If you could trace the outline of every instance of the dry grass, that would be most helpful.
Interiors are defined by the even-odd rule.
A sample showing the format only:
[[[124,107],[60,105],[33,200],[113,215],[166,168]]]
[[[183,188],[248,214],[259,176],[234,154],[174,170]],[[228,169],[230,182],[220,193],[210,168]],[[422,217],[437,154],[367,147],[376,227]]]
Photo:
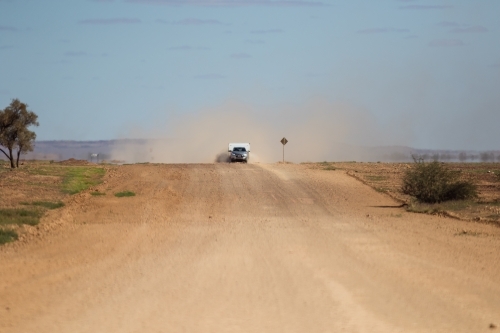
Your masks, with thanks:
[[[135,193],[131,191],[123,191],[115,193],[115,196],[118,197],[130,197],[135,196]]]
[[[47,210],[60,208],[64,206],[64,200],[73,194],[81,192],[92,186],[100,183],[105,173],[102,167],[90,165],[66,165],[58,163],[26,161],[20,168],[11,170],[5,161],[0,161],[0,196],[2,200],[0,204],[0,232],[4,235],[2,239],[15,240],[14,234],[25,225],[36,225]]]

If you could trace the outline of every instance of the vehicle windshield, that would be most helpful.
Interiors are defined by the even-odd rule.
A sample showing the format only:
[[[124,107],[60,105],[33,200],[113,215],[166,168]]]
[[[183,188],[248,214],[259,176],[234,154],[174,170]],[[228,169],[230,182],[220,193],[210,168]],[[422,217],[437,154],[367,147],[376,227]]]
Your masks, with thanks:
[[[243,147],[236,147],[232,150],[235,152],[244,152],[247,150]]]

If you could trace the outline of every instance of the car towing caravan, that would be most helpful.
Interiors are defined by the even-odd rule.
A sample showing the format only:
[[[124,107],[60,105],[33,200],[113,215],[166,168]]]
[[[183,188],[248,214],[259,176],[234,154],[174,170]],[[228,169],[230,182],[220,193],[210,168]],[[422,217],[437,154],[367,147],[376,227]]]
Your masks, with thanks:
[[[249,159],[250,153],[250,143],[229,143],[228,147],[229,157],[230,162],[242,161],[243,162],[247,163]]]

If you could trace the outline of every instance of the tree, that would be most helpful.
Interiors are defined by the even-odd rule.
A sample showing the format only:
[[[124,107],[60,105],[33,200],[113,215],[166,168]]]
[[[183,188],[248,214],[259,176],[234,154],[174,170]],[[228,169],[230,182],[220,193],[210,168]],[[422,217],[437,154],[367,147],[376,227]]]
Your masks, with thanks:
[[[28,105],[22,102],[18,99],[13,99],[9,106],[2,110],[0,110],[0,146],[4,147],[4,149],[0,148],[0,150],[9,160],[12,168],[19,167],[19,161],[20,155],[33,150],[34,146],[34,142],[36,138],[36,134],[27,128],[31,126],[38,126],[38,116],[33,112],[27,109]],[[17,153],[14,152],[17,148]]]
[[[480,153],[480,158],[482,162],[485,162],[494,161],[494,154],[491,152],[484,152]]]

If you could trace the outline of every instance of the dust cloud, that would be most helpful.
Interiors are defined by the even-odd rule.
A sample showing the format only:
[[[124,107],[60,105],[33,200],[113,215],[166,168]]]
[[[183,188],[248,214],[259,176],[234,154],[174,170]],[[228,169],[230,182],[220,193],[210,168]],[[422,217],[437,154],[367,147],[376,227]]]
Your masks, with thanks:
[[[377,123],[375,118],[367,111],[345,103],[334,103],[321,99],[316,99],[298,106],[288,106],[277,109],[264,109],[252,107],[241,102],[229,101],[218,107],[203,109],[195,113],[179,116],[172,116],[168,124],[149,132],[150,139],[132,140],[115,146],[112,152],[112,159],[131,162],[176,163],[207,163],[227,161],[227,146],[229,142],[249,142],[251,146],[250,163],[282,161],[283,147],[279,141],[285,136],[289,141],[285,148],[285,160],[296,163],[303,162],[354,160],[359,161],[382,160],[405,147],[370,148],[368,147],[400,145],[408,144],[411,138],[409,130],[402,123],[383,126]]]

